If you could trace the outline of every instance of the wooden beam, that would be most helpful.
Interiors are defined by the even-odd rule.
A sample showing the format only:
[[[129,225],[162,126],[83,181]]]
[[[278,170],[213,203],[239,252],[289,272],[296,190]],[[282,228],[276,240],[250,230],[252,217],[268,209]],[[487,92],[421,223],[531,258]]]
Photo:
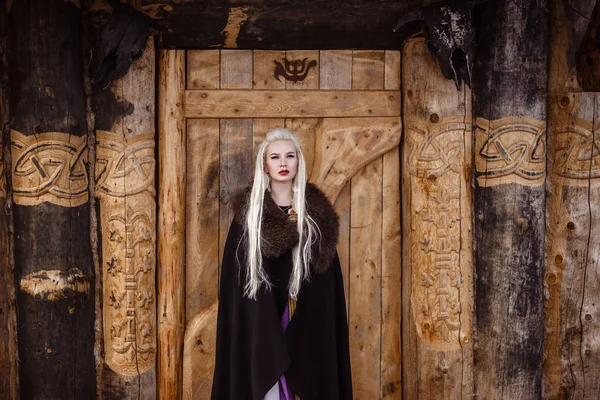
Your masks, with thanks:
[[[158,157],[159,162],[158,223],[158,390],[158,398],[179,399],[182,393],[182,366],[185,313],[185,222],[186,162],[186,139],[185,120],[183,112],[183,99],[185,87],[185,52],[181,50],[172,51],[164,50],[159,53],[158,106]]]
[[[400,91],[377,91],[373,90],[363,91],[325,90],[296,90],[292,91],[276,90],[187,90],[185,94],[185,112],[187,118],[288,118],[299,117],[303,118],[322,117],[400,117]],[[331,107],[323,107],[323,103],[328,103]]]
[[[452,81],[445,79],[428,49],[426,39],[411,39],[403,49],[402,71],[405,136],[403,182],[403,292],[403,377],[405,398],[434,398],[473,399],[473,346],[472,319],[473,309],[472,200],[471,180],[472,156],[471,93],[465,84],[458,92]]]
[[[422,29],[419,23],[408,24],[395,34],[392,30],[400,16],[422,5],[421,0],[354,0],[350,1],[334,0],[325,2],[316,0],[297,1],[258,0],[244,3],[232,0],[185,1],[168,0],[143,6],[142,10],[156,20],[156,28],[160,33],[159,46],[166,48],[200,49],[219,48],[267,49],[271,50],[290,49],[399,49],[405,39]]]
[[[475,135],[475,196],[476,292],[475,393],[479,398],[515,399],[520,398],[541,398],[543,325],[544,271],[545,208],[547,67],[548,53],[548,0],[508,0],[481,4],[475,9],[477,56],[473,71],[473,120]]]
[[[12,4],[9,14],[9,45],[11,57],[9,64],[11,127],[12,182],[14,206],[14,234],[15,280],[17,284],[20,397],[25,398],[94,398],[96,394],[94,355],[94,291],[95,281],[90,242],[87,158],[87,133],[81,37],[81,12],[75,3],[58,0],[19,0]]]

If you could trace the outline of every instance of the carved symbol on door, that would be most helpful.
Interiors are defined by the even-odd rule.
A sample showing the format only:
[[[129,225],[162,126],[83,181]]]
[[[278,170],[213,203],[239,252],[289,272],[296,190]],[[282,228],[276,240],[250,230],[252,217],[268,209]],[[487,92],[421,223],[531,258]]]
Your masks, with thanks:
[[[282,75],[285,79],[292,82],[300,82],[305,80],[311,68],[316,67],[317,63],[317,60],[312,60],[307,63],[308,57],[301,60],[294,60],[290,61],[285,58],[283,60],[285,67],[281,62],[274,60],[275,65],[274,76],[279,82]]]

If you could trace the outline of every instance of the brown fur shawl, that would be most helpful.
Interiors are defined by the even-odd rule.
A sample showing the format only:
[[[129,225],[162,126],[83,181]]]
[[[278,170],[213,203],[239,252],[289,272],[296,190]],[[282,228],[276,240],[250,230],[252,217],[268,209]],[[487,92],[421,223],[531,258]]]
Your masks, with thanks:
[[[339,233],[339,226],[338,217],[333,207],[321,190],[311,183],[307,183],[306,194],[307,213],[317,224],[320,230],[320,240],[313,244],[311,267],[313,273],[320,274],[327,270],[336,253],[336,249]],[[278,258],[297,244],[299,239],[296,224],[296,219],[289,216],[280,209],[268,193],[265,192],[262,223],[262,236],[261,247],[263,255],[268,258]],[[249,202],[251,187],[248,187],[238,194],[234,200],[235,219],[241,226],[245,228],[245,218]]]

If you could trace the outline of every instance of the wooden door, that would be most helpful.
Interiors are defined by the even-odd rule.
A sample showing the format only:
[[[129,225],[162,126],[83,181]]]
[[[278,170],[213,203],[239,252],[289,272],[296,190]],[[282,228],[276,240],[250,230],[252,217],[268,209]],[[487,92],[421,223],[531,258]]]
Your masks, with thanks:
[[[233,216],[231,200],[237,191],[249,184],[252,178],[253,151],[271,129],[284,126],[298,134],[307,160],[307,173],[335,204],[341,223],[341,233],[338,249],[344,275],[349,323],[355,399],[400,398],[400,171],[398,147],[401,135],[400,104],[400,53],[395,51],[296,51],[202,50],[187,52],[186,83],[184,102],[187,136],[186,241],[185,301],[186,329],[184,342],[183,377],[184,398],[209,399],[212,375],[220,261],[228,229]]]

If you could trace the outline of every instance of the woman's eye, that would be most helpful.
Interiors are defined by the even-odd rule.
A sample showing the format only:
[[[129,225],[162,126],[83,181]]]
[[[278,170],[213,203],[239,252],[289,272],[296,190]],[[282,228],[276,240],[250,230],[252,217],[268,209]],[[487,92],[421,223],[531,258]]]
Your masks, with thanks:
[[[295,158],[295,155],[291,154],[287,156],[289,157],[287,158]]]
[[[274,160],[280,158],[277,156],[270,156],[272,157],[270,158]]]

